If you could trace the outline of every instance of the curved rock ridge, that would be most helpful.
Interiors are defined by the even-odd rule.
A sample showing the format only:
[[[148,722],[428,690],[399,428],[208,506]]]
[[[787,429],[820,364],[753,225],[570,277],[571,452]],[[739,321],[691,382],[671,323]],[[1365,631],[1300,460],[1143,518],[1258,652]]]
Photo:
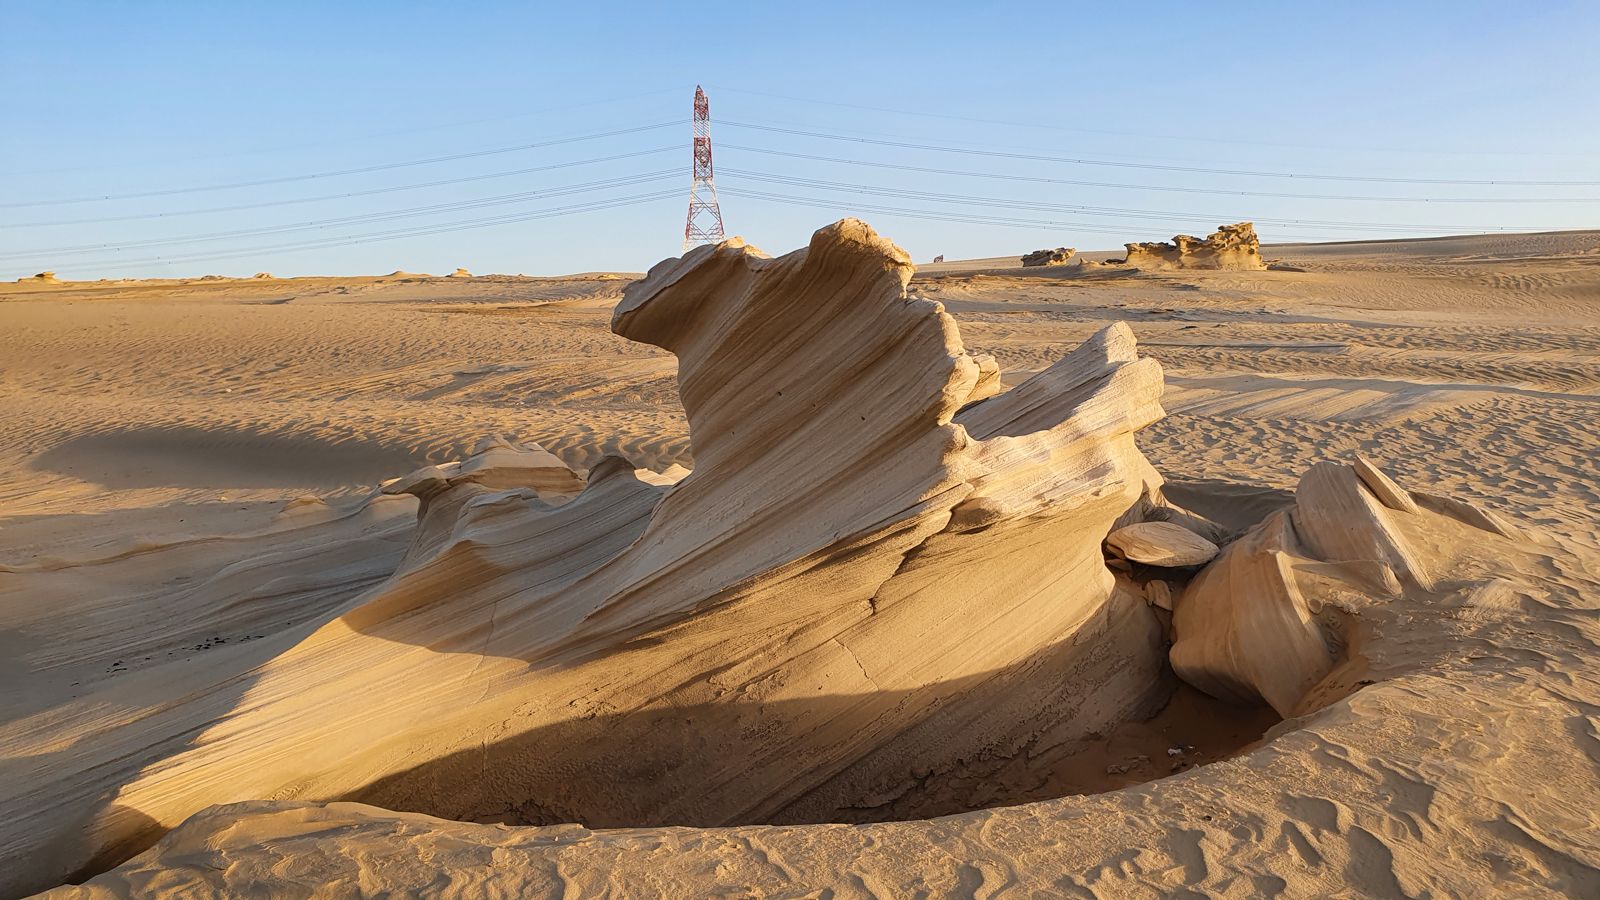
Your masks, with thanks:
[[[1172,242],[1126,243],[1126,257],[1119,263],[1142,268],[1226,269],[1263,270],[1268,268],[1260,253],[1260,243],[1251,221],[1219,226],[1218,230],[1202,239],[1187,235],[1176,235]]]
[[[1286,718],[1316,709],[1351,688],[1352,672],[1364,669],[1371,661],[1361,656],[1352,619],[1375,604],[1432,603],[1452,592],[1480,606],[1486,597],[1508,595],[1517,571],[1485,551],[1484,544],[1520,544],[1519,535],[1495,515],[1459,500],[1422,496],[1425,507],[1368,460],[1358,455],[1353,464],[1319,463],[1301,477],[1293,509],[1276,512],[1226,548],[1177,598],[1174,609],[1171,663],[1179,677],[1217,697],[1240,703],[1266,702]]]
[[[121,862],[203,807],[242,800],[355,800],[469,820],[604,826],[866,819],[967,759],[1004,759],[1082,742],[1158,710],[1172,690],[1158,618],[1143,602],[1116,588],[1100,546],[1115,520],[1162,482],[1134,445],[1134,432],[1162,416],[1160,366],[1139,356],[1127,326],[1109,326],[1053,365],[1002,395],[994,358],[970,356],[940,304],[906,295],[912,268],[906,253],[857,220],[818,230],[807,248],[773,259],[735,239],[661,263],[626,290],[612,329],[675,353],[696,469],[660,476],[607,457],[582,479],[539,448],[490,439],[463,463],[428,467],[384,487],[420,498],[419,526],[393,576],[294,634],[250,670],[218,673],[164,708],[132,714],[104,696],[0,731],[7,759],[51,759],[49,765],[14,764],[0,781],[0,892],[41,888]]]
[[[1405,492],[1372,467],[1324,463],[1307,472],[1292,510],[1274,513],[1228,546],[1177,599],[1175,666],[1210,690],[1244,699],[1258,695],[1293,713],[1249,753],[1124,790],[983,810],[938,819],[855,825],[745,825],[729,828],[521,828],[453,821],[358,804],[260,800],[212,807],[192,817],[145,854],[85,885],[52,893],[61,898],[131,897],[166,891],[203,899],[255,895],[420,893],[438,897],[603,895],[638,896],[984,895],[996,889],[1051,896],[1320,896],[1342,893],[1364,896],[1589,896],[1600,883],[1600,845],[1588,800],[1600,790],[1596,729],[1600,684],[1592,665],[1600,645],[1600,554],[1539,536],[1459,500]]]

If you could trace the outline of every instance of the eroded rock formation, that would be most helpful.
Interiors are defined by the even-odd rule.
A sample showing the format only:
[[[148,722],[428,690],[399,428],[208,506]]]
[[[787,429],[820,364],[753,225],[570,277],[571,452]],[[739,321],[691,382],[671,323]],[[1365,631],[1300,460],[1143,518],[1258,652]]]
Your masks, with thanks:
[[[1367,460],[1309,470],[1291,508],[1268,514],[1166,505],[1131,433],[1157,414],[1158,374],[1118,325],[1004,394],[995,360],[968,356],[937,304],[905,297],[905,256],[856,222],[819,231],[809,250],[770,260],[734,241],[661,264],[627,292],[614,328],[676,352],[698,465],[694,473],[645,473],[611,457],[581,478],[536,448],[490,439],[462,464],[430,467],[389,484],[374,504],[420,499],[419,523],[395,575],[323,622],[260,648],[262,663],[151,711],[107,690],[0,732],[5,888],[51,885],[73,866],[103,869],[194,811],[150,851],[62,896],[393,894],[446,896],[987,894],[1387,896],[1594,893],[1600,869],[1590,798],[1596,796],[1600,559],[1591,548],[1542,536],[1463,500],[1404,489]],[[907,821],[830,825],[845,803],[855,821],[938,782],[967,785],[989,806],[997,774],[1160,702],[1160,613],[1174,608],[1172,666],[1207,692],[1291,714],[1246,753],[1135,788]],[[1132,525],[1158,557],[1180,543],[1139,523],[1175,525],[1224,549],[1201,572],[1131,562],[1111,587],[1099,540]],[[436,818],[329,799],[336,796],[484,821],[553,823],[534,829]],[[1178,773],[1193,749],[1176,742],[1159,762]],[[246,608],[304,588],[269,582],[272,595],[237,598]]]
[[[1513,539],[1519,536],[1495,515],[1463,501],[1421,495],[1428,509],[1362,456],[1351,465],[1318,463],[1301,478],[1292,510],[1275,512],[1228,547],[1188,585],[1175,602],[1171,662],[1180,677],[1215,696],[1243,704],[1265,702],[1287,717],[1327,705],[1330,696],[1349,690],[1351,679],[1329,678],[1336,668],[1367,663],[1347,652],[1353,629],[1350,619],[1372,604],[1410,596],[1415,603],[1433,601],[1445,583],[1480,566],[1462,566],[1462,557],[1476,553],[1490,539],[1469,529]],[[1499,575],[1455,586],[1470,598],[1489,584],[1508,584]]]
[[[1174,237],[1173,242],[1126,243],[1126,257],[1120,264],[1143,268],[1229,269],[1262,270],[1268,268],[1260,253],[1260,244],[1252,223],[1243,222],[1219,226],[1218,230],[1203,239],[1181,234]]]
[[[1218,554],[1217,545],[1188,529],[1174,523],[1165,521],[1142,521],[1116,529],[1106,538],[1108,548],[1125,559],[1142,564],[1160,567],[1186,567],[1204,565]]]
[[[1178,892],[1312,896],[1343,890],[1364,896],[1476,896],[1486,891],[1525,896],[1587,895],[1600,876],[1600,852],[1588,799],[1600,791],[1594,744],[1600,685],[1592,671],[1600,630],[1595,613],[1600,557],[1591,549],[1531,538],[1496,515],[1461,501],[1392,490],[1355,468],[1329,463],[1308,471],[1292,511],[1275,513],[1234,542],[1178,598],[1176,667],[1208,689],[1247,701],[1262,697],[1295,714],[1246,754],[1131,789],[983,810],[938,819],[857,825],[744,825],[727,829],[641,828],[595,831],[574,825],[516,828],[451,821],[357,804],[260,800],[210,808],[192,817],[148,853],[60,898],[137,897],[161,889],[206,898],[348,890],[448,897],[605,895],[974,895],[996,885],[1043,896],[1163,896]]]
[[[662,263],[627,289],[612,322],[617,333],[676,353],[696,468],[680,478],[642,474],[620,458],[605,458],[583,480],[540,449],[489,440],[463,464],[425,468],[385,487],[421,499],[418,529],[394,575],[313,628],[286,635],[249,671],[198,670],[180,701],[136,715],[89,697],[69,715],[9,727],[0,737],[9,766],[0,782],[4,890],[41,888],[121,861],[206,805],[259,798],[363,801],[466,820],[627,825],[826,821],[918,792],[933,774],[964,761],[1073,745],[1159,708],[1173,687],[1163,674],[1163,629],[1146,603],[1116,589],[1100,544],[1116,519],[1161,483],[1132,436],[1162,415],[1160,366],[1138,356],[1126,325],[1108,327],[1045,370],[1001,395],[997,363],[965,353],[954,322],[937,303],[906,296],[912,268],[904,252],[856,220],[819,230],[808,248],[773,260],[735,239]],[[69,735],[77,746],[46,765],[29,764]]]
[[[1053,249],[1041,249],[1021,256],[1021,262],[1024,267],[1051,266],[1064,265],[1071,261],[1076,255],[1075,248],[1060,247]]]

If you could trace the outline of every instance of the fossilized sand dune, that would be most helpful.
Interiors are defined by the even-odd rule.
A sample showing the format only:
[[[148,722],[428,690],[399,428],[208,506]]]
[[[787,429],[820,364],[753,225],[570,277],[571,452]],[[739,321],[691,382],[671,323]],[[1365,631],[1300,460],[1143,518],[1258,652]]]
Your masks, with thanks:
[[[1176,235],[1172,242],[1127,243],[1123,264],[1140,268],[1225,269],[1260,270],[1267,268],[1260,252],[1260,242],[1251,222],[1219,226],[1217,231],[1203,239],[1187,235]]]
[[[460,460],[416,469],[353,507],[297,500],[256,532],[86,549],[69,548],[0,569],[6,625],[27,638],[26,695],[9,696],[1,725],[6,891],[42,888],[114,865],[175,825],[151,850],[61,896],[292,894],[389,891],[446,895],[987,894],[1005,887],[1049,895],[1230,894],[1589,894],[1600,888],[1600,847],[1590,810],[1600,791],[1597,552],[1408,476],[1318,443],[1319,464],[1271,460],[1300,474],[1296,492],[1162,483],[1133,436],[1218,477],[1245,441],[1202,416],[1299,409],[1282,434],[1331,426],[1252,383],[1226,409],[1161,422],[1161,368],[1137,355],[1126,325],[1082,330],[1076,351],[1047,346],[1023,376],[1005,378],[995,356],[1017,360],[1015,313],[971,327],[985,353],[967,353],[947,312],[904,291],[911,269],[898,248],[849,221],[819,232],[808,250],[771,260],[735,242],[660,264],[619,301],[612,328],[674,353],[693,457],[651,445],[659,473],[566,444],[485,438]],[[1134,746],[1150,712],[1220,714],[1171,674],[1278,723],[1206,755],[1166,728]],[[591,352],[609,372],[582,402],[600,403],[664,376],[656,357],[619,361]],[[1042,764],[1061,756],[1130,775],[1123,790],[1052,782]],[[1198,574],[1161,553],[1206,545],[1139,522],[1178,527],[1224,547]],[[1128,524],[1158,539],[1107,566],[1100,541]],[[546,376],[479,364],[450,379],[518,379],[519,391],[541,390]],[[1202,376],[1185,376],[1180,402],[1223,409]],[[48,673],[90,670],[111,672],[57,697]],[[596,303],[582,287],[542,315],[553,324]],[[925,284],[963,310],[974,295],[958,278]],[[1175,329],[1159,352],[1192,361],[1193,337]],[[157,664],[178,634],[206,652]],[[1279,437],[1254,465],[1296,448]],[[1340,403],[1361,429],[1374,412]],[[215,573],[174,587],[173,573]],[[1249,361],[1286,351],[1245,347]]]
[[[1127,328],[1110,327],[1050,368],[997,397],[993,367],[964,353],[953,323],[937,304],[905,296],[912,267],[901,250],[849,219],[818,233],[807,250],[772,260],[733,241],[664,263],[629,288],[613,319],[616,332],[674,352],[697,465],[670,487],[641,478],[618,458],[600,461],[582,482],[548,453],[491,443],[461,466],[427,468],[385,488],[420,498],[419,529],[393,577],[258,666],[191,688],[182,702],[134,719],[89,708],[71,724],[84,749],[5,780],[15,817],[2,833],[15,885],[41,886],[145,842],[209,804],[260,797],[368,800],[459,817],[625,824],[824,820],[872,796],[915,790],[918,771],[1026,744],[1042,731],[1067,744],[1153,713],[1170,694],[1156,615],[1115,584],[1101,561],[1100,538],[1159,478],[1133,445],[1133,432],[1159,417],[1160,367],[1137,357]],[[0,736],[13,758],[33,757],[62,738],[59,724],[23,719]],[[654,779],[619,777],[619,772],[662,772]]]
[[[1519,894],[1588,894],[1600,878],[1591,806],[1596,784],[1593,726],[1600,686],[1585,669],[1598,637],[1592,606],[1551,585],[1554,572],[1592,592],[1594,557],[1499,533],[1456,505],[1402,510],[1383,504],[1352,468],[1329,463],[1307,475],[1293,514],[1275,514],[1229,548],[1176,602],[1174,663],[1180,673],[1221,694],[1259,695],[1293,713],[1259,750],[1127,791],[973,812],[945,819],[881,824],[592,830],[574,826],[534,829],[469,824],[345,803],[249,802],[212,808],[186,822],[143,857],[62,896],[126,896],[149,889],[179,889],[213,897],[270,886],[278,890],[350,887],[466,897],[486,891],[555,896],[571,890],[695,894],[835,891],[843,894],[964,893],[1000,885],[1055,894],[1135,896],[1175,889],[1316,896],[1337,885],[1368,895],[1479,894],[1487,887]],[[1373,514],[1346,527],[1350,502]],[[1434,570],[1425,589],[1413,568],[1419,561]],[[311,875],[285,873],[285,858]],[[1528,852],[1507,857],[1508,841]]]

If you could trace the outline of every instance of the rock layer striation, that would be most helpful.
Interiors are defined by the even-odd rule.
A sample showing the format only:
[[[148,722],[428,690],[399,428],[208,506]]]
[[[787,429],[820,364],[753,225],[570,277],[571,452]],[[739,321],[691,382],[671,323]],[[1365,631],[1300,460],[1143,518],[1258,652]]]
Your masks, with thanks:
[[[1048,368],[1000,395],[995,360],[970,356],[940,304],[906,295],[912,268],[906,253],[854,219],[819,230],[807,248],[773,260],[735,239],[662,263],[627,289],[612,322],[617,334],[674,352],[696,468],[677,480],[642,473],[620,458],[604,458],[583,480],[541,450],[490,440],[461,465],[427,467],[385,488],[420,499],[418,528],[395,573],[245,671],[199,670],[181,700],[134,716],[91,696],[65,714],[7,726],[0,850],[5,891],[45,887],[120,862],[205,806],[245,800],[354,800],[459,819],[537,824],[578,821],[595,826],[833,821],[917,793],[934,773],[980,757],[1004,758],[1081,741],[1160,708],[1172,686],[1163,666],[1163,629],[1147,604],[1116,588],[1100,546],[1116,519],[1161,482],[1134,444],[1134,432],[1161,417],[1159,364],[1139,357],[1127,326],[1108,327]],[[69,739],[78,745],[46,766],[26,762]]]
[[[1251,221],[1219,226],[1218,230],[1203,239],[1179,234],[1170,242],[1126,243],[1126,255],[1121,264],[1142,268],[1149,268],[1265,270],[1267,266],[1260,252],[1260,243]]]
[[[1060,247],[1053,249],[1043,249],[1031,252],[1020,257],[1023,267],[1052,266],[1065,265],[1075,258],[1076,254],[1075,248]]]

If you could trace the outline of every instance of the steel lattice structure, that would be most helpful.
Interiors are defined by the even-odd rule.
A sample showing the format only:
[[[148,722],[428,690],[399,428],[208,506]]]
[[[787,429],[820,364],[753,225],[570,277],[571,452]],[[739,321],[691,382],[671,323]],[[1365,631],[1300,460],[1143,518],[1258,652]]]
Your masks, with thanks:
[[[698,85],[694,97],[693,136],[693,170],[683,249],[687,251],[690,247],[708,243],[718,243],[724,239],[724,228],[713,177],[712,152],[708,98]]]

